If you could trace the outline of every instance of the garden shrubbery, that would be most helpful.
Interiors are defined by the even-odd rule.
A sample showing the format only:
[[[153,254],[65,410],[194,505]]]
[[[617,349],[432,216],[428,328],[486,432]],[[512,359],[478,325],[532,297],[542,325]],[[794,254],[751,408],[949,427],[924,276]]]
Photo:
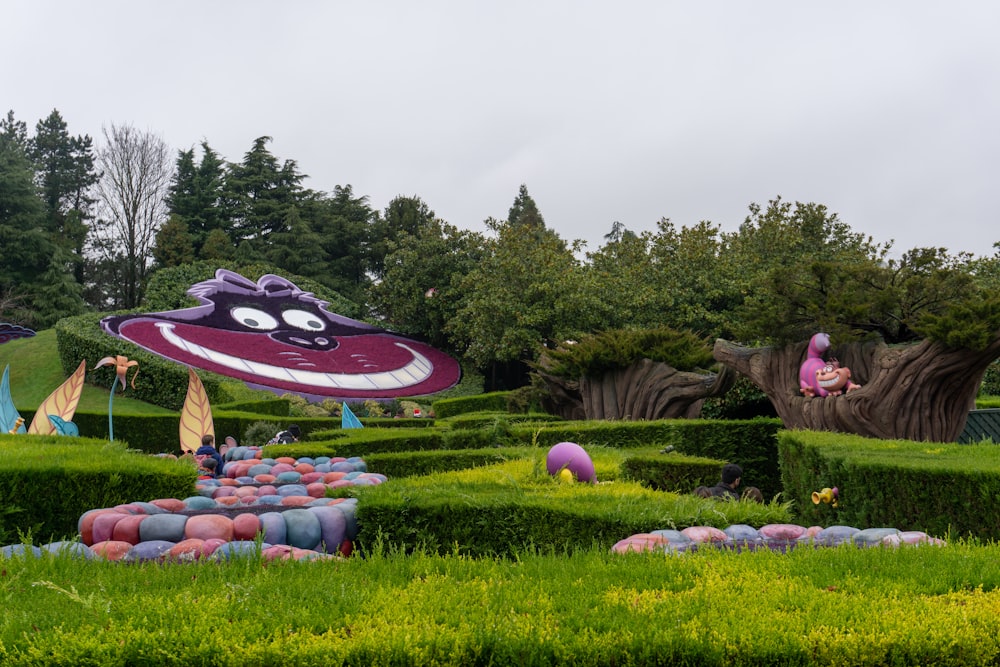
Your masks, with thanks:
[[[620,422],[534,421],[529,415],[489,412],[430,422],[397,419],[391,428],[338,429],[335,419],[298,420],[309,436],[296,444],[265,447],[265,456],[363,456],[370,470],[390,477],[379,486],[332,488],[328,493],[358,498],[356,558],[325,562],[269,562],[250,558],[174,566],[77,561],[49,556],[4,559],[6,613],[0,624],[0,661],[10,665],[87,660],[172,664],[272,662],[493,664],[688,664],[867,664],[896,663],[991,664],[1000,657],[1000,564],[996,546],[956,541],[958,535],[993,541],[1000,523],[988,500],[1000,494],[1000,450],[994,446],[882,441],[828,433],[781,431],[777,420]],[[0,534],[8,538],[68,537],[85,509],[193,493],[194,469],[191,465],[128,451],[125,444],[57,436],[0,436]],[[681,556],[662,553],[612,554],[609,546],[631,534],[693,526],[789,524],[894,526],[952,538],[946,547],[865,548],[849,546],[735,553],[706,548]],[[715,483],[723,460],[744,465],[744,484],[781,491],[780,503],[721,502],[685,494],[697,485]],[[599,483],[561,483],[545,470],[547,448],[560,441],[579,442],[593,460]],[[244,410],[215,413],[217,434],[257,427],[262,438],[280,425],[268,415]],[[116,419],[116,429],[176,440],[177,419]],[[839,486],[839,506],[813,505],[809,495],[825,486]],[[270,615],[286,619],[279,637],[258,610],[266,598]],[[320,605],[301,604],[318,591],[335,591]],[[206,615],[226,623],[198,625]]]
[[[835,524],[874,526],[892,526],[907,530],[918,530],[939,536],[972,536],[983,539],[997,539],[1000,535],[1000,509],[994,501],[1000,494],[1000,448],[993,444],[967,445],[874,439],[835,433],[781,431],[778,437],[782,481],[787,497],[800,500],[796,510],[802,521],[824,525]],[[815,505],[802,501],[824,487],[838,487],[839,499],[836,509],[828,504]]]

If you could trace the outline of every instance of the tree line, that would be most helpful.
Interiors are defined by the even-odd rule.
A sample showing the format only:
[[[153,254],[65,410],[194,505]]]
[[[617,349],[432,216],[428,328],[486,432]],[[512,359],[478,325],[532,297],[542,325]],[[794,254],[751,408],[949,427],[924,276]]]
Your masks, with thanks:
[[[72,135],[55,109],[30,132],[10,111],[0,126],[0,318],[40,329],[79,312],[141,309],[145,286],[155,271],[200,260],[272,265],[278,270],[313,280],[359,305],[371,321],[446,349],[486,374],[489,388],[519,386],[540,350],[596,331],[667,326],[753,344],[805,339],[819,328],[843,337],[877,337],[894,344],[928,336],[949,336],[964,345],[991,327],[1000,275],[1000,244],[991,255],[952,254],[946,248],[915,248],[892,257],[892,247],[854,230],[821,204],[785,201],[779,196],[762,205],[753,202],[737,231],[727,232],[709,220],[680,228],[664,217],[653,230],[636,234],[615,221],[597,250],[550,230],[525,184],[521,186],[505,219],[486,219],[486,233],[465,231],[439,218],[419,196],[398,196],[379,212],[347,183],[326,192],[308,189],[294,159],[281,161],[268,150],[270,136],[257,137],[239,162],[229,162],[204,141],[194,148],[172,152],[159,137],[123,124],[106,126],[99,146],[87,135]]]

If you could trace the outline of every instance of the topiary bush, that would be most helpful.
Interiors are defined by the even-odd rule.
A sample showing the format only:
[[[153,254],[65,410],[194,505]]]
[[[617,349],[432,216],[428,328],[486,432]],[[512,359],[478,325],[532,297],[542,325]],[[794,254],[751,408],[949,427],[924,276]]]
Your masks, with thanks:
[[[261,446],[265,444],[279,432],[283,429],[280,425],[272,422],[262,421],[258,421],[249,425],[243,434],[243,438],[240,443],[247,446]]]

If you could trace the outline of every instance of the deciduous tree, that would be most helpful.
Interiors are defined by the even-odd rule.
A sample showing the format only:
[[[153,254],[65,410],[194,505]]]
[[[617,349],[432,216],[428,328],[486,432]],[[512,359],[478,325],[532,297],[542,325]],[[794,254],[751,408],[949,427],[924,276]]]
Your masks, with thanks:
[[[100,223],[93,246],[95,253],[94,267],[105,280],[104,305],[112,305],[117,308],[133,308],[140,304],[144,285],[152,260],[152,249],[157,231],[166,219],[167,211],[165,200],[173,173],[173,165],[167,145],[159,136],[138,130],[132,126],[112,124],[103,128],[104,144],[98,151],[98,165],[102,175],[98,185]]]

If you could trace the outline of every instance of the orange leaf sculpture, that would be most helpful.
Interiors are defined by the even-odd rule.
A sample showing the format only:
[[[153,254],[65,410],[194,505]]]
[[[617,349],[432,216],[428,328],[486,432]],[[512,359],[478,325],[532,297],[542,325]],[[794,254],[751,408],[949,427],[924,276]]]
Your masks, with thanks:
[[[189,367],[189,385],[181,413],[179,430],[181,449],[190,452],[195,452],[202,444],[201,440],[204,435],[214,435],[214,425],[210,406],[207,394],[200,379],[193,369]]]
[[[28,430],[29,434],[51,435],[56,433],[56,428],[49,419],[48,415],[54,415],[68,422],[72,420],[81,396],[86,370],[86,362],[84,359],[74,373],[46,398],[39,406]]]

